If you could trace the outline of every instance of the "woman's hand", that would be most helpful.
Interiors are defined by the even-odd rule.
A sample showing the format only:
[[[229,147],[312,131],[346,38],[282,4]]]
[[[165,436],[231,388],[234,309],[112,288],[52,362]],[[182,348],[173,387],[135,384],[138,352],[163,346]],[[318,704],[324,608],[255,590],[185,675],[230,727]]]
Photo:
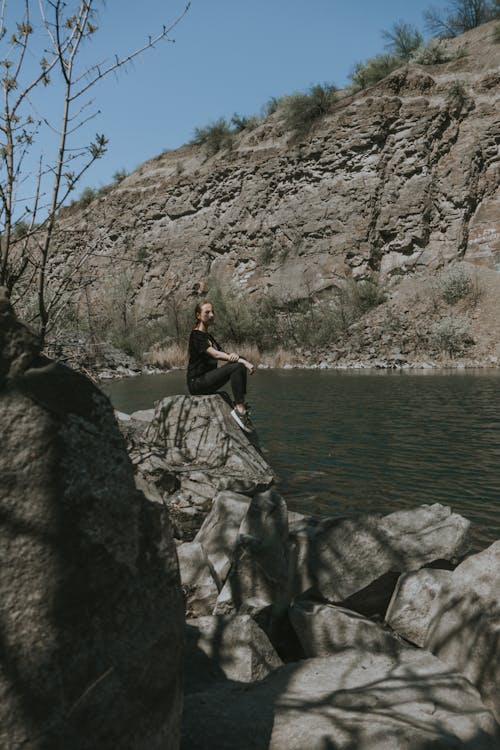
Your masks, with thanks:
[[[228,361],[231,362],[237,362],[240,358],[238,354],[233,352],[228,354]]]
[[[255,368],[253,364],[241,357],[240,356],[238,361],[244,365],[250,374],[254,374]]]

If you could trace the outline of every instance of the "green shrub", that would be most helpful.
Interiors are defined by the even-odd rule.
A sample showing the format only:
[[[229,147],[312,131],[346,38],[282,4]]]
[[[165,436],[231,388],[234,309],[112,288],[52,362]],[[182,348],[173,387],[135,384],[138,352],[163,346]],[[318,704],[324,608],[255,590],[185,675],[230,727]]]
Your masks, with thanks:
[[[275,113],[279,108],[282,98],[276,97],[272,97],[262,106],[261,111],[262,115],[264,118],[269,116]]]
[[[442,64],[450,61],[454,59],[454,55],[450,53],[447,43],[444,40],[436,38],[432,38],[426,44],[419,47],[414,53],[411,58],[412,62],[422,65],[429,65]]]
[[[280,104],[280,109],[283,115],[285,127],[289,130],[294,130],[298,135],[307,133],[316,122],[321,118],[332,111],[337,101],[336,87],[330,84],[321,85],[312,86],[308,93],[297,93],[284,98]]]
[[[386,30],[382,31],[382,35],[386,42],[385,47],[390,54],[402,60],[407,61],[411,58],[412,54],[423,44],[423,38],[419,31],[412,25],[401,21],[394,23],[390,30]]]
[[[128,173],[126,169],[122,168],[123,169],[118,170],[114,173],[112,178],[115,183],[119,183],[123,181],[128,175]]]
[[[74,204],[80,208],[84,208],[88,206],[97,195],[96,190],[90,187],[86,187],[82,192],[77,200]]]
[[[438,280],[437,284],[439,293],[443,300],[448,304],[454,304],[460,300],[472,294],[474,287],[472,278],[468,270],[463,265],[457,265],[442,273]]]
[[[469,321],[464,316],[447,316],[433,324],[431,330],[430,341],[431,345],[435,350],[448,353],[451,358],[460,354],[473,342],[470,333]]]
[[[191,143],[198,145],[204,145],[209,155],[212,155],[221,150],[231,148],[234,135],[229,123],[224,117],[202,128],[196,128],[194,136]]]
[[[257,125],[259,121],[257,117],[253,116],[241,116],[235,113],[231,119],[231,123],[233,127],[233,132],[238,133],[244,130],[250,130],[254,129]]]
[[[401,58],[387,54],[382,54],[374,57],[363,63],[357,63],[351,76],[351,80],[357,89],[364,89],[375,84],[384,78],[396,69],[402,65]]]
[[[265,240],[260,248],[259,259],[260,264],[264,265],[268,265],[272,261],[274,254],[274,248],[272,240]]]
[[[11,232],[11,237],[13,241],[21,239],[28,233],[29,229],[29,225],[26,221],[22,220],[18,220],[13,224]]]

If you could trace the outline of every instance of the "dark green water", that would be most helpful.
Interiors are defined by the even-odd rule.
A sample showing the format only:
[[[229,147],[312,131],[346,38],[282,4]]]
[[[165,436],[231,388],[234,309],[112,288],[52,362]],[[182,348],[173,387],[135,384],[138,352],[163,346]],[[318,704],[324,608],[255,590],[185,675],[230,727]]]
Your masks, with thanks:
[[[258,371],[250,380],[249,398],[253,408],[252,417],[268,459],[279,475],[279,489],[293,509],[332,515],[347,515],[360,512],[387,512],[420,504],[438,502],[449,505],[473,522],[475,547],[483,547],[500,537],[500,374],[496,371],[440,373],[418,373],[309,371],[305,370],[271,371]],[[117,409],[128,412],[149,407],[161,397],[185,392],[184,372],[173,372],[165,375],[145,376],[110,382],[104,386]]]

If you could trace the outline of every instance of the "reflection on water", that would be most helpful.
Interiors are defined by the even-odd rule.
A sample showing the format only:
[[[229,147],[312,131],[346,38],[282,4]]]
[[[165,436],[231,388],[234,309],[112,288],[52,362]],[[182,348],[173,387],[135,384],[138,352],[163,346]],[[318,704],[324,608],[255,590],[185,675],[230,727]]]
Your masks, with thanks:
[[[387,512],[424,503],[440,502],[447,504],[473,521],[475,545],[482,547],[500,537],[500,375],[497,371],[468,373],[380,373],[295,370],[291,371],[258,371],[250,381],[249,398],[253,406],[252,416],[268,458],[279,477],[279,488],[292,509],[334,515],[347,515],[359,512]],[[110,383],[105,386],[116,408],[129,412],[150,406],[164,396],[185,392],[183,371],[164,375],[139,377]]]

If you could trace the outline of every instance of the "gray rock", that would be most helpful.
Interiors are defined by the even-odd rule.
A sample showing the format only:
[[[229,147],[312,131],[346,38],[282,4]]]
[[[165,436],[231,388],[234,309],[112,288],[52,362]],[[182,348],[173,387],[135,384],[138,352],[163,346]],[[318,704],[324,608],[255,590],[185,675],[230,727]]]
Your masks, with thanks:
[[[367,615],[378,613],[384,615],[400,573],[418,569],[437,560],[457,561],[468,550],[470,522],[439,503],[393,513],[386,516],[369,515],[348,519],[328,519],[324,521],[308,521],[296,525],[290,535],[292,566],[292,588],[295,596],[307,591],[332,603],[338,603]]]
[[[404,574],[399,578],[385,616],[386,621],[392,629],[405,638],[418,646],[423,646],[426,640],[427,634],[432,617],[434,601],[441,591],[450,581],[452,573],[447,570],[427,568]]]
[[[226,578],[233,560],[235,548],[241,523],[248,510],[251,501],[247,496],[232,492],[220,492],[214,499],[212,508],[194,539],[201,544],[210,562],[221,588]]]
[[[186,642],[185,693],[198,692],[210,683],[227,679],[246,683],[259,681],[283,664],[266,635],[249,615],[237,615],[233,617],[213,616],[188,620],[186,624]]]
[[[449,585],[441,591],[434,604],[431,623],[424,646],[437,655],[441,660],[466,676],[478,689],[485,703],[500,722],[500,540],[485,550],[468,558],[453,571]]]
[[[177,548],[181,581],[186,596],[187,608],[190,617],[197,617],[201,615],[211,614],[217,599],[219,591],[211,571],[207,557],[201,545],[195,541],[180,544]]]
[[[130,414],[131,419],[136,422],[149,424],[153,420],[154,416],[154,409],[145,409],[143,410],[138,410]]]
[[[376,654],[358,649],[346,649],[330,657],[305,660],[279,668],[262,682],[241,688],[238,684],[223,684],[186,696],[183,718],[182,749],[187,750],[313,750],[446,750],[498,750],[500,739],[499,728],[490,712],[486,709],[474,687],[462,676],[450,671],[431,654],[415,649],[406,649],[395,655]]]
[[[397,654],[404,646],[391,632],[372,621],[355,612],[333,605],[317,603],[303,600],[296,602],[290,606],[288,614],[294,630],[299,640],[306,657],[330,656],[351,647],[374,653]]]
[[[277,492],[270,490],[253,497],[246,515],[241,524],[233,564],[225,584],[218,598],[214,614],[248,613],[253,615],[271,638],[277,623],[286,611],[289,602],[288,579],[288,529],[286,504]]]
[[[135,489],[131,465],[108,399],[88,379],[60,365],[33,358],[32,340],[4,306],[2,314],[0,362],[4,379],[0,386],[0,424],[8,426],[0,442],[0,590],[2,645],[0,684],[0,747],[30,750],[86,750],[90,747],[106,750],[133,746],[139,750],[178,747],[182,695],[183,603],[175,551],[166,510],[150,503]]]
[[[230,407],[220,395],[195,397],[176,396],[164,399],[157,404],[154,419],[144,434],[143,439],[148,446],[158,449],[173,470],[200,471],[214,479],[216,488],[252,494],[270,486],[274,478],[271,467],[251,444],[230,416]]]

